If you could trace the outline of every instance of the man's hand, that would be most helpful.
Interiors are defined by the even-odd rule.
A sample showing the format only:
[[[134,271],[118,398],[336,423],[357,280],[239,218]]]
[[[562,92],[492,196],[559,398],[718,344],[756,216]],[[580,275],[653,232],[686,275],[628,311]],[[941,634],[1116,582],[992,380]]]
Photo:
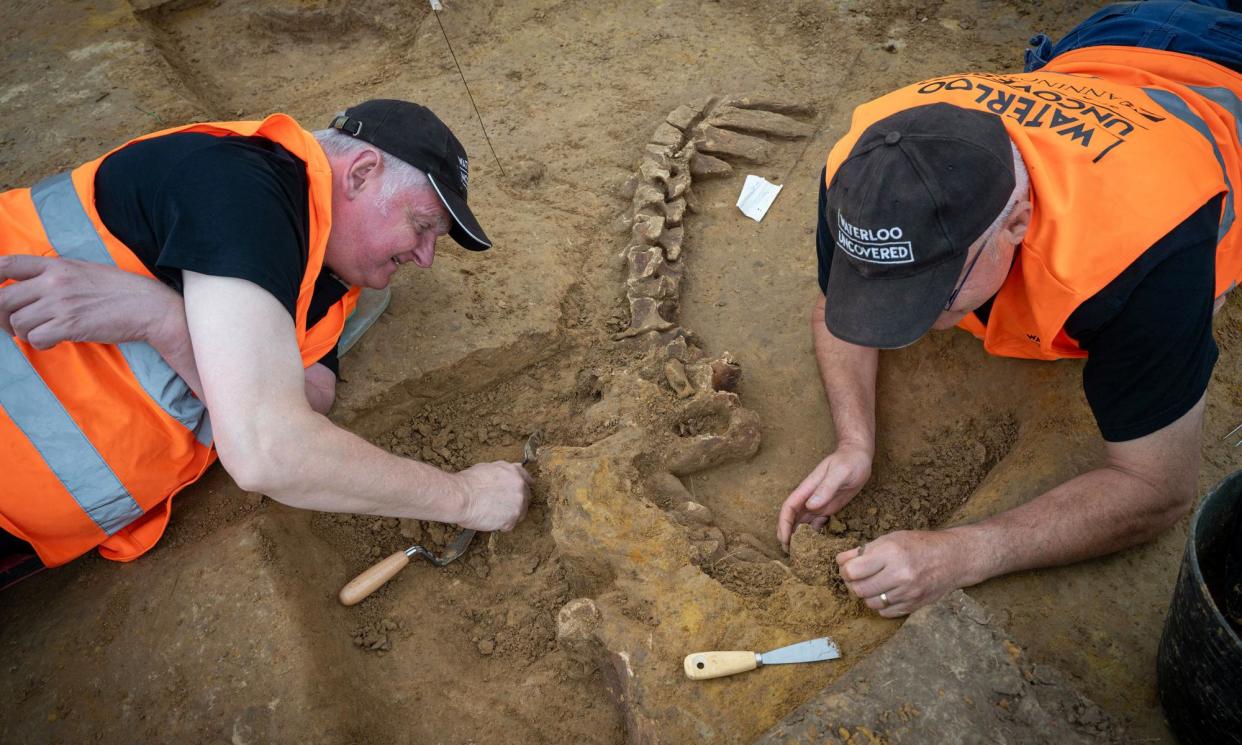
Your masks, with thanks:
[[[530,476],[522,466],[504,461],[477,464],[456,474],[464,495],[465,513],[459,523],[462,527],[482,531],[510,531],[525,516],[530,496],[529,490]]]
[[[163,325],[182,319],[180,296],[156,280],[104,265],[68,259],[28,255],[0,255],[0,282],[11,279],[17,281],[0,288],[0,330],[19,338],[37,349],[48,349],[63,341],[113,344],[131,341],[149,341],[164,334]]]
[[[778,538],[786,551],[797,524],[809,523],[818,530],[828,521],[828,517],[838,511],[857,495],[871,475],[872,455],[868,450],[848,445],[844,445],[824,459],[793,491],[782,504],[778,524]]]
[[[949,531],[899,531],[882,536],[860,548],[842,552],[836,556],[841,575],[850,591],[882,616],[891,618],[905,615],[944,596],[948,592],[974,583],[967,574],[966,553],[959,538]]]

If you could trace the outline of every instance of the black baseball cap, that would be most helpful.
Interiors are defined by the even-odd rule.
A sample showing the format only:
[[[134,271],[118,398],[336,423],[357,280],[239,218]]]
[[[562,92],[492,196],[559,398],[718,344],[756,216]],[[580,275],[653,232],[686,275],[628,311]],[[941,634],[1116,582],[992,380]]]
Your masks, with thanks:
[[[968,249],[1004,209],[1016,184],[1010,140],[999,116],[940,102],[902,110],[867,127],[829,184],[824,217],[833,232],[834,248],[826,291],[825,323],[833,335],[845,341],[866,347],[895,348],[913,343],[932,327],[953,291],[966,260]]]
[[[467,205],[469,162],[465,149],[444,123],[429,108],[410,102],[391,99],[376,99],[361,103],[348,109],[330,123],[331,127],[371,144],[424,172],[453,220],[449,234],[457,243],[470,250],[479,251],[487,250],[492,244]]]

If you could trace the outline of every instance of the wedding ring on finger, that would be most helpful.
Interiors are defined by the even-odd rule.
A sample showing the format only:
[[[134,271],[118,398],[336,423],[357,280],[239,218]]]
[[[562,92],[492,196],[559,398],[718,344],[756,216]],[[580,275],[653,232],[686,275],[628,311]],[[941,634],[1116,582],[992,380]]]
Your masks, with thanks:
[[[890,601],[888,599],[886,592],[881,592],[879,596],[880,600],[885,608],[890,605]]]

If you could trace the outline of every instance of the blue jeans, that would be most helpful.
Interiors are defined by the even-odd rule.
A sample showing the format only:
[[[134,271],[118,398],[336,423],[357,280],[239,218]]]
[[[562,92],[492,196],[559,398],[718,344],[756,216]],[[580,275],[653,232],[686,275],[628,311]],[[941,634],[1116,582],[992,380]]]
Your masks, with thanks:
[[[1242,0],[1149,0],[1142,2],[1124,2],[1107,6],[1074,28],[1055,44],[1047,34],[1038,34],[1030,40],[1031,48],[1025,52],[1025,72],[1032,72],[1042,67],[1059,54],[1083,47],[1108,45],[1141,47],[1171,51],[1200,57],[1215,62],[1238,72],[1242,72],[1242,11]]]

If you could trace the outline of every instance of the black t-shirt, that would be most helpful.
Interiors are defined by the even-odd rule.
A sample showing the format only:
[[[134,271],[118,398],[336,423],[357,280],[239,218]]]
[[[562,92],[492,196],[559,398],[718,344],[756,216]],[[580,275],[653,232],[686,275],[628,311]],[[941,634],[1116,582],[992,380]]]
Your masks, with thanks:
[[[1065,332],[1089,353],[1083,372],[1084,391],[1105,441],[1118,442],[1139,438],[1169,425],[1190,410],[1204,393],[1219,353],[1212,334],[1217,232],[1222,200],[1218,195],[1159,240],[1106,287],[1079,306],[1066,321]],[[826,219],[827,189],[821,172],[817,240],[820,290],[826,291],[835,240]],[[974,312],[985,325],[992,305],[991,299]]]
[[[108,230],[132,250],[154,276],[180,293],[182,289],[181,270],[249,280],[271,293],[293,317],[308,255],[309,211],[305,163],[277,143],[260,137],[218,136],[200,133],[178,133],[135,143],[105,158],[95,177],[96,207]],[[308,327],[318,321],[349,289],[325,270],[317,280],[307,318]],[[335,348],[318,361],[338,373],[339,367]]]

